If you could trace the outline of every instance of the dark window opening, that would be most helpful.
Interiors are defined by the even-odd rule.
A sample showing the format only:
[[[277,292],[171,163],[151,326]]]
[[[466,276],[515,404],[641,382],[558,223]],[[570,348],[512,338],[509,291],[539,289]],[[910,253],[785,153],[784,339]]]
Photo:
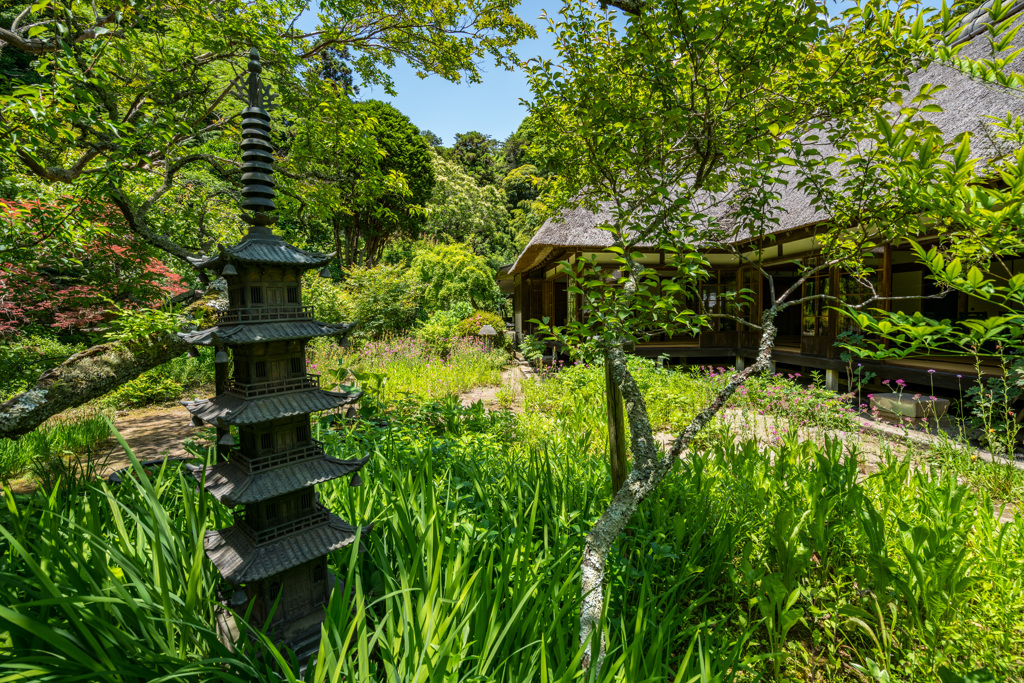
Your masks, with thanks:
[[[263,295],[262,288],[257,286],[251,286],[250,289],[250,299],[252,304],[263,304]]]
[[[272,450],[273,446],[273,435],[270,433],[263,433],[260,437],[261,449],[267,451]]]
[[[299,299],[299,289],[297,286],[287,287],[287,302],[290,304],[298,304],[300,300]]]
[[[265,506],[265,518],[268,520],[273,520],[277,518],[278,512],[276,503],[270,503]]]
[[[325,580],[326,571],[323,564],[319,564],[314,567],[313,572],[313,580],[316,584]]]
[[[292,374],[295,375],[303,374],[303,359],[300,357],[292,357],[290,360],[290,369]]]
[[[255,365],[255,376],[258,378],[265,378],[267,375],[267,361],[256,361],[254,365]]]
[[[305,442],[310,440],[310,429],[309,425],[301,425],[296,428],[296,440],[299,442]]]
[[[706,283],[701,286],[701,303],[703,311],[707,314],[713,316],[709,321],[711,332],[736,332],[737,324],[733,318],[720,316],[739,316],[741,312],[735,300],[737,288],[737,273],[718,271],[712,275]]]
[[[301,507],[304,509],[309,509],[313,507],[314,495],[312,491],[308,491],[303,493],[301,497]]]

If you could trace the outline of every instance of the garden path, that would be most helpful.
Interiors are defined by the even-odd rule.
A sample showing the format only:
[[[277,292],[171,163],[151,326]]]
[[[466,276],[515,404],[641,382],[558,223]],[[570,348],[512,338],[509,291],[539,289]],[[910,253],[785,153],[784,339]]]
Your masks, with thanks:
[[[905,430],[898,426],[858,416],[854,418],[858,424],[858,430],[849,432],[826,432],[814,429],[801,430],[801,435],[808,438],[832,437],[841,439],[847,446],[854,446],[858,449],[861,477],[865,478],[879,470],[884,461],[883,451],[887,448],[901,458],[911,453],[915,468],[933,467],[938,466],[924,457],[922,453],[941,446],[941,438],[935,435],[919,431]],[[731,424],[738,439],[754,436],[760,440],[770,442],[788,430],[789,425],[775,418],[760,415],[753,418],[740,409],[732,408],[724,410],[724,418]],[[994,456],[984,449],[975,449],[978,460],[1024,469],[1024,462],[1007,460]],[[1008,503],[1002,510],[996,501],[995,511],[1001,521],[1013,521],[1018,508]],[[659,432],[654,436],[663,448],[669,448],[674,438],[674,434]],[[959,476],[960,483],[966,483]]]
[[[468,406],[479,401],[483,403],[485,408],[492,410],[500,409],[507,406],[515,412],[522,412],[522,380],[533,372],[528,365],[517,363],[502,371],[500,385],[492,385],[475,387],[459,395],[462,405]]]
[[[185,457],[184,441],[194,435],[195,429],[189,425],[189,414],[183,407],[176,403],[162,405],[136,411],[132,411],[115,418],[115,426],[139,460],[144,461],[164,457]],[[110,444],[115,447],[110,460],[106,463],[104,475],[128,464],[128,456],[114,440]]]

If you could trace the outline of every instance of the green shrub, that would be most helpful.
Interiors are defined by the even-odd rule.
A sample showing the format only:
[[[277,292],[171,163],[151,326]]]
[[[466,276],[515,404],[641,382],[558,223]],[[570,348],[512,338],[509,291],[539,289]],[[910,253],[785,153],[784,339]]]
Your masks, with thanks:
[[[432,315],[415,330],[414,337],[428,346],[431,352],[440,356],[446,355],[450,352],[453,342],[459,336],[457,331],[461,321],[460,317],[455,313],[449,310],[441,310]]]
[[[491,338],[491,342],[495,348],[504,348],[507,342],[505,332],[505,324],[503,319],[496,314],[490,312],[478,310],[468,317],[464,318],[456,327],[456,334],[459,336],[475,336],[479,337],[479,331],[485,325],[491,325],[498,334]]]
[[[185,389],[213,383],[215,374],[214,361],[215,350],[211,348],[205,347],[199,347],[199,357],[184,355],[174,358],[158,368],[149,372],[155,372],[182,385]]]
[[[303,304],[315,306],[315,317],[323,322],[334,323],[350,322],[354,319],[351,302],[346,289],[344,285],[329,278],[323,278],[315,271],[305,273],[302,283],[302,296]]]
[[[329,322],[353,322],[357,325],[351,337],[356,343],[406,333],[416,321],[422,286],[411,271],[402,265],[379,265],[372,268],[354,267],[347,269],[344,283],[317,284],[316,297],[311,302],[317,305],[317,317]],[[320,314],[320,305],[327,305],[329,312],[328,318]]]
[[[506,299],[497,284],[494,271],[488,266],[485,259],[473,253],[469,246],[464,244],[439,244],[419,251],[412,261],[411,268],[424,286],[422,303],[425,310],[431,311],[446,310],[461,302],[471,306],[470,310],[479,309],[495,312],[500,311]]]
[[[160,403],[178,398],[183,392],[185,388],[182,384],[170,378],[151,371],[143,374],[102,397],[100,403],[109,408],[139,407],[155,403]]]
[[[140,407],[156,403],[177,399],[188,389],[210,384],[214,381],[214,350],[210,348],[199,348],[200,356],[195,358],[185,355],[179,356],[138,376],[102,397],[99,402],[109,408]]]
[[[4,400],[21,392],[33,385],[40,375],[47,370],[57,366],[71,355],[85,349],[87,345],[80,343],[69,343],[49,334],[28,334],[22,337],[0,344],[0,400]]]
[[[176,332],[180,323],[181,315],[173,309],[167,310],[160,308],[122,308],[109,299],[107,301],[111,309],[116,315],[110,322],[104,333],[106,341],[118,341],[129,345],[156,334],[166,334]]]

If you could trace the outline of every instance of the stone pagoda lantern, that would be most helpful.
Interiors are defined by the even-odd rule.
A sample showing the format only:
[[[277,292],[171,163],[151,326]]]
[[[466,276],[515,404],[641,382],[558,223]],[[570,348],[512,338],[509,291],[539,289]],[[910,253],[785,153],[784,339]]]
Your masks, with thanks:
[[[206,554],[235,591],[229,605],[240,615],[251,607],[249,621],[254,630],[261,629],[273,611],[267,634],[280,646],[289,647],[303,658],[316,650],[325,606],[335,583],[327,568],[327,554],[355,542],[356,529],[320,504],[314,485],[353,474],[352,486],[362,484],[356,473],[367,460],[340,460],[328,456],[311,434],[310,414],[353,404],[360,393],[322,390],[318,375],[308,374],[305,350],[310,338],[346,335],[354,325],[318,323],[311,307],[302,305],[302,272],[325,267],[334,255],[311,253],[287,244],[269,228],[276,221],[269,116],[262,105],[270,96],[261,80],[259,54],[253,49],[248,69],[247,106],[242,117],[243,218],[250,226],[248,234],[234,246],[220,246],[218,255],[193,260],[193,266],[226,278],[230,305],[212,328],[180,335],[189,344],[216,347],[217,390],[215,398],[182,402],[193,416],[193,425],[209,423],[217,427],[217,463],[194,472],[211,496],[235,510],[235,523],[228,528],[207,532],[204,542]],[[230,429],[237,429],[237,442]]]

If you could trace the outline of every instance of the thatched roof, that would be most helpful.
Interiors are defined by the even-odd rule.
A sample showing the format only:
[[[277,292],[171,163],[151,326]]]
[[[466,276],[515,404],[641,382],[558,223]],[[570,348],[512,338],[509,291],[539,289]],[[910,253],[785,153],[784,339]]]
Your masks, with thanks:
[[[945,64],[933,63],[926,69],[910,75],[908,79],[908,92],[916,93],[923,84],[944,85],[947,89],[935,94],[931,103],[941,106],[942,112],[923,114],[951,138],[964,132],[971,132],[973,155],[993,158],[1012,151],[1005,142],[995,139],[989,117],[1005,118],[1006,113],[1021,108],[1021,100],[1003,87],[973,78]],[[508,274],[525,273],[544,263],[553,252],[564,249],[587,251],[601,250],[612,245],[611,234],[597,227],[612,220],[611,204],[606,204],[593,211],[583,208],[566,209],[545,222],[518,257]],[[808,196],[792,182],[780,189],[780,197],[775,206],[778,223],[770,232],[777,234],[810,226],[827,220],[825,213],[814,208]],[[962,49],[961,56],[975,59],[987,57],[989,46],[986,27],[988,1],[979,9],[965,16],[961,24],[967,27],[956,42],[969,42]],[[691,209],[719,219],[728,215],[731,197],[722,196],[712,199],[704,198]],[[1007,69],[1024,72],[1024,54],[1008,64]],[[1022,0],[1010,12],[1019,16],[1016,25],[1024,21]],[[740,243],[749,236],[741,233],[733,237]]]

